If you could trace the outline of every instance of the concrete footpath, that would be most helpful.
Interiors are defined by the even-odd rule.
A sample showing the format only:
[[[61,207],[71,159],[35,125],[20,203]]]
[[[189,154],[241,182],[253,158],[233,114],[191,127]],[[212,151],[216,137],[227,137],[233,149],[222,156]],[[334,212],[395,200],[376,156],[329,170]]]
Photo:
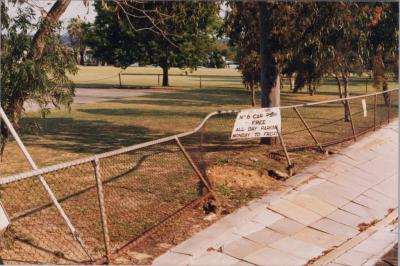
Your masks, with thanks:
[[[286,187],[260,199],[253,201],[248,205],[225,217],[208,228],[160,256],[154,261],[154,265],[307,265],[373,265],[397,243],[398,226],[397,219],[398,195],[398,122],[396,121],[365,137],[325,160],[317,163],[286,181]]]

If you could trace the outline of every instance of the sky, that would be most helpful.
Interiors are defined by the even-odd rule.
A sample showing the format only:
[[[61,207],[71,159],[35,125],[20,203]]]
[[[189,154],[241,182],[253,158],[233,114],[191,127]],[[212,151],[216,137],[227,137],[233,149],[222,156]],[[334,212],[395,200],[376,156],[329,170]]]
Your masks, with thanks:
[[[93,22],[95,18],[96,13],[92,4],[94,0],[90,1],[89,7],[85,7],[82,0],[72,0],[70,5],[69,5],[64,13],[61,17],[60,20],[64,22],[63,24],[64,28],[61,32],[62,34],[66,33],[66,26],[70,19],[78,16],[82,19],[87,22]],[[47,11],[51,8],[55,1],[55,0],[29,0],[37,6],[36,9],[39,18],[40,12],[41,7]],[[12,4],[8,4],[10,11],[10,15],[16,14],[17,7],[13,6]],[[221,4],[221,8],[220,17],[224,17],[226,6]]]
[[[85,7],[82,0],[72,0],[70,5],[69,5],[64,13],[61,17],[60,20],[64,22],[64,28],[70,19],[79,16],[84,20],[88,22],[93,22],[95,18],[96,13],[92,4],[89,5],[89,7]],[[53,0],[32,0],[30,1],[36,5],[35,10],[39,17],[40,13],[40,9],[42,8],[47,11],[51,8],[55,1]],[[10,11],[10,15],[16,14],[17,7],[12,5],[13,4],[8,4],[9,9]],[[62,33],[67,32],[65,28]]]
[[[70,5],[69,5],[64,13],[61,17],[60,20],[64,22],[64,28],[61,33],[67,33],[65,28],[67,24],[70,19],[78,16],[82,19],[87,22],[93,22],[95,18],[96,13],[92,4],[95,0],[90,1],[89,7],[85,7],[82,0],[72,0]],[[47,12],[51,7],[54,4],[55,0],[29,0],[37,6],[36,10],[39,17],[40,14],[40,8],[44,8]],[[17,7],[11,6],[13,5],[9,3],[10,15],[16,14]],[[226,9],[226,5],[221,5],[220,17],[224,17]],[[101,0],[96,0],[99,1]]]

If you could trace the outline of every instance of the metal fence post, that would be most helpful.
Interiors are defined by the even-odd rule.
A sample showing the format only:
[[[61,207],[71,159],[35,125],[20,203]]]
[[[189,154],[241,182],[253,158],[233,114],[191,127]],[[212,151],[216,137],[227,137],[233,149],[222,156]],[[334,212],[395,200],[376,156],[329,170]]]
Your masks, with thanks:
[[[211,194],[214,198],[214,199],[217,203],[218,206],[222,206],[221,205],[214,191],[210,182],[203,176],[198,168],[195,164],[192,159],[189,155],[177,136],[175,136],[175,140],[178,146],[182,152],[192,168],[201,181],[203,182],[207,189]]]
[[[158,88],[160,85],[160,74],[157,74],[158,80]]]
[[[200,88],[202,88],[202,76],[200,74]]]
[[[110,241],[108,229],[107,219],[104,201],[104,196],[102,183],[101,179],[100,168],[100,164],[98,159],[96,157],[96,159],[92,161],[92,162],[94,169],[96,182],[98,199],[100,211],[100,216],[103,232],[103,238],[107,261],[109,262],[110,250]]]
[[[303,124],[304,125],[311,136],[316,143],[319,148],[320,148],[321,152],[323,152],[324,154],[325,151],[322,146],[318,141],[311,131],[310,127],[308,125],[298,110],[297,107],[293,107],[293,108],[302,122]]]
[[[354,124],[351,110],[349,100],[346,100],[346,103],[348,108],[350,121],[352,129],[354,141],[357,141],[356,133]]]
[[[374,102],[374,112],[373,123],[374,121],[373,129],[375,132],[376,128],[376,119],[377,103],[377,96],[375,93]]]
[[[277,126],[275,126],[275,128],[279,137],[280,141],[282,147],[286,158],[288,163],[288,169],[290,178],[293,174],[292,170],[293,168],[293,164],[292,164],[286,148],[286,146],[283,139],[282,135]]]
[[[366,78],[366,94],[368,91],[368,78]]]
[[[121,71],[119,74],[119,87],[122,87],[121,75]]]
[[[79,234],[73,225],[58,201],[55,195],[42,175],[38,175],[39,179],[59,213],[63,219],[71,233],[73,237],[78,243],[87,256],[88,256],[92,262],[93,260],[84,243],[80,237]],[[2,118],[18,145],[33,170],[39,170],[36,164],[33,160],[22,141],[9,120],[4,111],[0,105],[0,117]]]

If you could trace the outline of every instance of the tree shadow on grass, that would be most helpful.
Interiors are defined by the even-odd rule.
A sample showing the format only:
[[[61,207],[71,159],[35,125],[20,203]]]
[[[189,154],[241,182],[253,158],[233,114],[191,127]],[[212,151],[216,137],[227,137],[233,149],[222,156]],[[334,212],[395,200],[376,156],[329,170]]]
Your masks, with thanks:
[[[184,115],[186,117],[192,117],[203,118],[209,113],[205,112],[185,112],[169,110],[163,111],[165,110],[147,110],[135,108],[121,108],[117,109],[109,108],[96,108],[94,109],[77,109],[78,111],[86,113],[98,115],[117,116],[124,116],[131,117],[136,116],[143,117],[147,119],[150,117],[169,117],[180,116]]]
[[[88,153],[90,154],[103,152],[156,139],[169,134],[168,132],[157,132],[148,128],[131,125],[120,125],[104,121],[88,120],[80,120],[69,118],[48,118],[44,119],[36,118],[23,118],[21,122],[21,128],[26,129],[28,124],[34,122],[39,124],[40,128],[38,132],[31,132],[27,131],[23,132],[24,141],[31,146],[37,146],[77,153]],[[38,135],[44,138],[44,142],[40,141]]]
[[[216,89],[205,88],[201,89],[178,90],[173,92],[163,94],[159,93],[155,93],[150,95],[140,96],[133,99],[124,99],[112,101],[117,103],[136,104],[134,103],[166,106],[182,106],[203,107],[227,105],[242,105],[246,103],[250,103],[250,93],[245,90],[241,90],[236,88],[220,88]]]

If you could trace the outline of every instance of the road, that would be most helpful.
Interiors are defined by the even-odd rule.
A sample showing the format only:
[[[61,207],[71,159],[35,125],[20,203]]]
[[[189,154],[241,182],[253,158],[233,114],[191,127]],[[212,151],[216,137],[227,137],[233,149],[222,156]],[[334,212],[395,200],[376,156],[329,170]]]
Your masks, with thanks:
[[[136,97],[147,95],[153,93],[164,93],[168,91],[160,89],[107,89],[85,88],[76,88],[73,106],[79,104],[98,102],[108,101],[125,98]],[[24,103],[25,111],[30,112],[37,111],[40,109],[38,104],[32,101]]]

